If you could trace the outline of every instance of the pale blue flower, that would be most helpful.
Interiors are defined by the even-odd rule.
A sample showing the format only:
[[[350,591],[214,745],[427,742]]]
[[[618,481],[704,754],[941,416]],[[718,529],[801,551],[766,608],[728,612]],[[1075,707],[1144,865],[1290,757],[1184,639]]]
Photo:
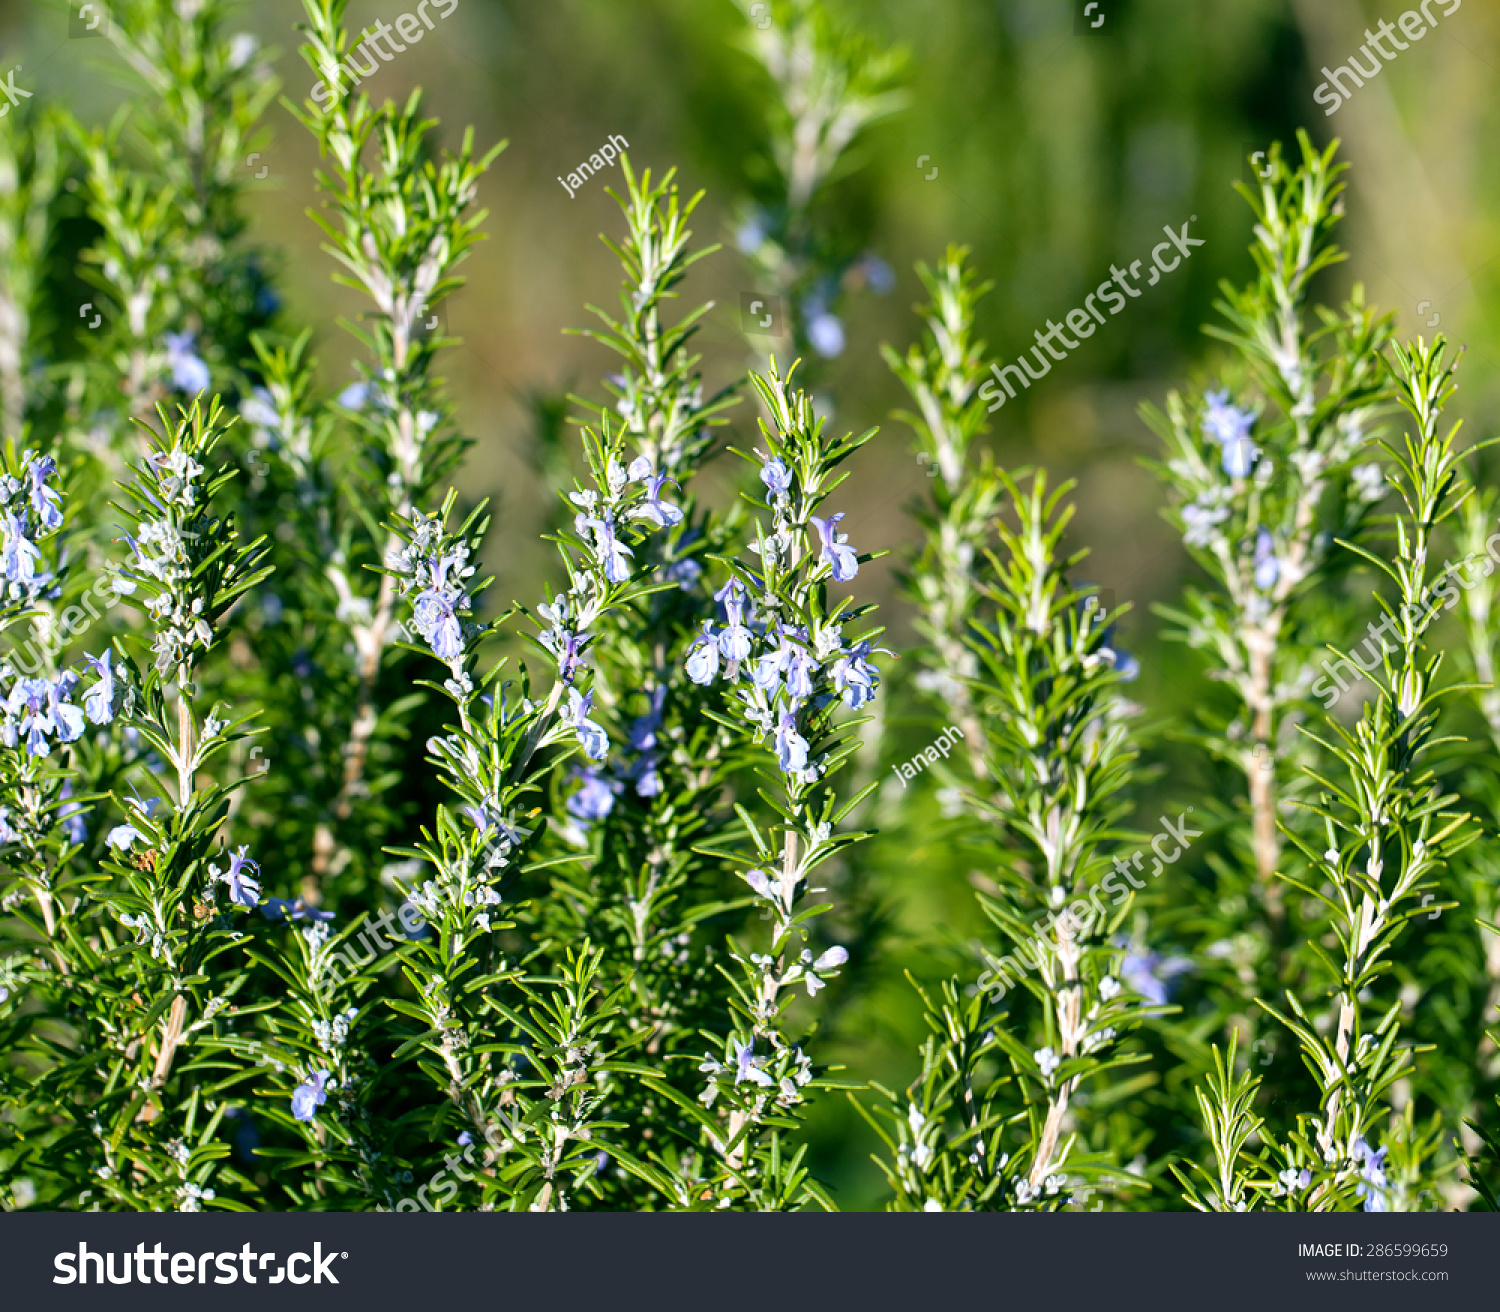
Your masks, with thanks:
[[[609,582],[618,584],[630,578],[630,560],[635,553],[618,540],[613,518],[607,515],[602,518],[580,514],[575,517],[575,527],[581,536],[588,530],[592,530],[595,551],[603,565],[604,576]]]
[[[840,318],[827,310],[813,316],[807,326],[807,334],[809,342],[820,355],[826,358],[833,358],[839,356],[845,348],[846,341],[844,328]]]
[[[274,431],[279,427],[280,417],[271,394],[264,386],[256,386],[240,404],[240,412],[245,421],[254,428]]]
[[[754,1057],[753,1043],[736,1045],[736,1073],[734,1082],[736,1086],[746,1080],[759,1087],[768,1087],[774,1082],[771,1076],[761,1068],[762,1059]]]
[[[831,674],[835,687],[844,697],[847,704],[854,709],[858,709],[870,701],[880,680],[879,670],[867,660],[873,649],[870,641],[862,641],[853,645],[839,655],[831,668]]]
[[[192,395],[208,390],[211,384],[210,372],[206,363],[193,350],[194,334],[190,332],[165,334],[167,363],[172,375],[174,387],[179,391]]]
[[[567,799],[565,806],[570,815],[584,824],[603,820],[610,814],[621,787],[619,782],[603,777],[591,767],[576,767],[570,775],[581,782],[580,789]]]
[[[896,285],[895,273],[889,264],[878,255],[870,253],[863,258],[857,267],[861,270],[871,290],[880,295],[888,295]]]
[[[467,607],[468,599],[460,587],[448,580],[449,572],[462,570],[462,560],[455,554],[424,562],[431,580],[413,602],[413,623],[440,660],[451,661],[461,656],[463,648],[462,626],[458,616],[459,609]]]
[[[1249,433],[1254,423],[1254,414],[1230,404],[1228,388],[1205,394],[1206,409],[1202,421],[1202,430],[1208,438],[1222,447],[1222,468],[1232,477],[1244,477],[1248,475],[1260,451],[1250,440]]]
[[[22,518],[14,513],[10,513],[5,518],[3,544],[0,549],[3,554],[3,573],[7,579],[23,584],[31,584],[37,581],[37,565],[41,558],[40,551],[27,535],[26,525]]]
[[[858,572],[857,552],[848,545],[848,536],[837,532],[837,526],[845,516],[844,512],[839,512],[825,520],[813,515],[810,522],[816,527],[821,543],[820,561],[830,566],[833,579],[839,582],[850,581]]]
[[[106,837],[106,844],[109,848],[129,850],[136,841],[146,841],[146,835],[129,822],[113,827]],[[138,797],[125,798],[126,804],[148,819],[153,816],[156,809],[160,804],[160,799],[154,798],[143,800]]]
[[[570,687],[568,691],[569,702],[568,713],[578,739],[586,756],[595,760],[603,760],[608,753],[608,738],[603,728],[589,717],[594,695],[591,689],[587,694],[580,694],[576,688]]]
[[[648,711],[634,720],[627,733],[628,742],[633,749],[642,752],[649,751],[657,747],[657,732],[661,726],[666,689],[664,685],[659,685],[650,693],[650,707]]]
[[[1389,1210],[1386,1192],[1389,1188],[1389,1181],[1384,1168],[1388,1149],[1383,1146],[1378,1152],[1373,1150],[1361,1136],[1352,1144],[1354,1160],[1360,1169],[1360,1182],[1356,1187],[1356,1194],[1364,1199],[1364,1211],[1369,1212],[1383,1212]]]
[[[338,405],[349,410],[358,411],[365,407],[369,398],[369,384],[363,381],[358,381],[349,385],[341,391],[336,399]]]
[[[96,725],[106,724],[113,719],[116,690],[115,675],[111,665],[112,653],[107,647],[100,657],[86,656],[86,662],[98,676],[98,681],[84,697],[84,710],[89,720]]]
[[[682,591],[692,591],[702,573],[702,565],[694,558],[685,558],[666,567],[662,572],[663,580],[675,583]]]
[[[317,1109],[326,1103],[326,1085],[329,1075],[329,1070],[321,1069],[313,1075],[309,1081],[297,1087],[291,1097],[291,1110],[296,1119],[306,1122],[314,1120]]]
[[[810,652],[800,644],[792,643],[786,673],[786,688],[789,696],[803,701],[813,695],[813,679],[817,671],[817,666]]]
[[[1120,980],[1153,1005],[1164,1005],[1168,1000],[1171,980],[1177,975],[1191,970],[1191,963],[1183,958],[1164,958],[1152,951],[1137,952],[1127,947],[1119,972]]]
[[[236,853],[231,854],[229,868],[221,878],[229,887],[231,901],[248,909],[254,909],[259,903],[261,892],[260,884],[255,877],[258,873],[258,864],[246,856],[248,848],[242,845]]]
[[[1184,542],[1188,547],[1204,548],[1209,547],[1217,534],[1218,526],[1229,517],[1230,512],[1227,506],[1194,502],[1183,507],[1181,512],[1184,528]]]
[[[646,799],[657,796],[663,791],[663,784],[654,759],[646,756],[632,768],[629,777],[634,783],[636,795]]]
[[[67,743],[74,741],[82,735],[85,727],[85,714],[68,699],[79,677],[72,671],[63,671],[51,684],[49,690],[49,711],[55,733],[61,742]]]
[[[805,770],[807,766],[809,745],[797,729],[795,713],[787,708],[781,714],[775,734],[775,749],[779,765],[784,773],[793,774]]]
[[[9,694],[5,708],[8,713],[4,736],[7,746],[15,746],[17,733],[24,735],[27,749],[32,756],[46,756],[50,754],[49,735],[57,729],[51,711],[54,688],[47,678],[19,678]]]
[[[766,241],[768,236],[765,217],[757,211],[736,230],[736,245],[741,252],[750,255],[755,254]]]
[[[667,482],[677,483],[662,472],[649,477],[646,498],[631,511],[631,518],[645,520],[658,528],[673,526],[681,522],[684,517],[683,510],[660,499],[660,488]]]
[[[86,810],[82,802],[67,800],[57,809],[57,817],[70,843],[75,846],[80,846],[87,841],[88,831],[84,817]],[[71,799],[75,794],[72,779],[66,779],[61,787],[59,796],[64,799]]]
[[[1275,553],[1275,541],[1268,529],[1262,528],[1258,532],[1254,555],[1255,568],[1254,579],[1256,587],[1263,591],[1268,591],[1274,587],[1279,577],[1280,562]]]
[[[793,645],[786,635],[785,629],[778,627],[776,648],[755,660],[751,675],[752,681],[763,693],[773,694],[779,685],[781,677],[789,665],[793,651]]]
[[[727,624],[718,637],[720,651],[726,661],[743,662],[749,658],[752,647],[752,634],[743,622],[744,599],[742,590],[739,594],[730,594],[725,601]]]
[[[780,458],[773,458],[764,465],[760,472],[760,478],[773,498],[777,498],[788,495],[793,477],[790,470]]]
[[[694,683],[706,686],[717,677],[720,666],[718,640],[713,632],[712,622],[705,620],[702,624],[702,636],[696,639],[689,651],[685,663],[685,669],[688,676]]]
[[[61,493],[47,485],[46,481],[56,470],[55,461],[49,456],[32,457],[27,467],[31,482],[31,503],[44,529],[53,530],[62,526]]]
[[[331,921],[334,917],[334,913],[312,906],[300,896],[290,901],[279,898],[268,898],[261,908],[263,915],[273,922],[292,922],[307,921],[312,923]]]

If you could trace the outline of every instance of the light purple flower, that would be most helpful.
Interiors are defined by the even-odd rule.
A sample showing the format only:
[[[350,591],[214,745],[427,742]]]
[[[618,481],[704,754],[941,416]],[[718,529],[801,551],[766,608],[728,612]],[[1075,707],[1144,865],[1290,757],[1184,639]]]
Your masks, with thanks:
[[[319,1069],[309,1081],[297,1087],[291,1097],[291,1107],[294,1118],[306,1122],[314,1119],[317,1109],[326,1103],[326,1083],[330,1073],[325,1069]]]
[[[657,746],[657,733],[662,723],[662,713],[666,691],[665,685],[659,685],[650,692],[650,706],[647,712],[633,720],[627,734],[628,743],[636,752],[648,752]]]
[[[245,421],[253,427],[266,430],[276,430],[280,424],[280,417],[271,394],[265,387],[256,386],[240,404],[240,412]]]
[[[837,525],[845,516],[844,512],[839,512],[825,520],[815,516],[810,521],[816,528],[821,540],[820,561],[830,566],[834,580],[840,582],[850,581],[858,572],[857,552],[848,543],[848,536],[837,532]]]
[[[57,737],[64,743],[75,741],[83,733],[85,726],[85,716],[83,711],[71,703],[69,696],[79,677],[70,669],[58,675],[49,687],[49,712]]]
[[[712,622],[705,620],[702,624],[702,635],[694,641],[685,661],[685,669],[688,676],[694,683],[706,686],[717,677],[720,665],[718,640],[713,632]]]
[[[810,652],[800,644],[792,643],[786,673],[786,686],[788,694],[795,699],[804,700],[811,697],[813,693],[813,678],[818,670]]]
[[[1369,1212],[1383,1212],[1387,1210],[1386,1192],[1390,1185],[1384,1168],[1388,1149],[1384,1147],[1374,1152],[1361,1136],[1352,1145],[1355,1162],[1359,1165],[1361,1182],[1356,1186],[1356,1193],[1364,1199],[1364,1211]]]
[[[727,624],[718,637],[720,651],[726,661],[743,662],[749,658],[752,647],[752,634],[743,622],[743,605],[742,594],[729,594],[725,601]]]
[[[458,616],[458,609],[468,603],[461,589],[448,581],[449,571],[461,569],[461,560],[454,554],[426,562],[430,577],[430,583],[416,598],[413,604],[413,623],[440,660],[451,661],[460,656],[463,649],[462,626]]]
[[[28,467],[31,483],[31,498],[32,506],[44,528],[50,530],[60,528],[63,522],[63,516],[60,507],[61,497],[58,491],[46,485],[46,481],[56,470],[55,461],[49,456],[32,457]]]
[[[756,687],[769,695],[774,693],[791,659],[793,648],[784,628],[778,628],[776,648],[755,660],[751,678]]]
[[[843,324],[839,317],[826,310],[813,316],[807,326],[808,340],[818,354],[826,358],[833,358],[842,354],[846,342]]]
[[[1152,951],[1138,952],[1127,949],[1122,961],[1119,974],[1120,980],[1153,1005],[1164,1005],[1168,1000],[1171,980],[1177,975],[1192,970],[1191,962],[1183,958],[1163,958]]]
[[[86,656],[87,663],[98,676],[99,681],[89,690],[84,699],[84,710],[89,720],[96,725],[106,724],[113,719],[116,684],[114,672],[111,665],[112,653],[107,647],[100,657]]]
[[[17,732],[24,735],[28,752],[34,756],[46,756],[50,754],[50,746],[47,739],[56,727],[51,715],[53,685],[45,678],[18,678],[7,699],[6,710],[15,720],[14,726],[7,722],[5,736],[6,745],[14,746]]]
[[[604,777],[590,767],[580,767],[574,769],[571,775],[582,783],[580,789],[567,799],[565,807],[574,818],[585,824],[602,820],[608,816],[613,809],[620,786],[618,782]]]
[[[849,958],[848,950],[841,946],[835,946],[822,953],[813,964],[813,969],[817,971],[825,971],[837,968],[845,964]]]
[[[663,484],[670,481],[676,484],[676,480],[669,479],[665,473],[659,473],[649,477],[646,498],[631,511],[631,518],[646,520],[658,528],[674,526],[684,519],[684,512],[676,506],[661,500],[660,491]]]
[[[792,476],[790,470],[780,458],[773,458],[766,463],[760,472],[760,478],[773,498],[778,498],[788,494],[791,486]]]
[[[70,843],[75,846],[80,846],[87,841],[88,831],[84,816],[87,810],[81,802],[69,800],[58,808],[57,815]],[[72,779],[66,779],[61,787],[59,796],[64,799],[71,799],[74,794]]]
[[[858,267],[862,271],[870,289],[879,295],[887,295],[893,290],[896,284],[895,274],[890,265],[878,255],[869,252],[860,262]]]
[[[174,387],[181,392],[194,395],[207,390],[211,384],[210,372],[207,365],[193,350],[194,333],[166,333],[167,364],[172,373]]]
[[[603,760],[608,753],[608,738],[603,728],[589,717],[594,695],[592,689],[586,694],[580,694],[576,688],[569,687],[568,692],[569,702],[568,713],[578,739],[586,756],[594,760]]]
[[[1275,541],[1268,529],[1262,528],[1258,531],[1254,556],[1255,568],[1254,579],[1256,587],[1263,591],[1268,591],[1276,585],[1279,575],[1280,563],[1275,553]]]
[[[631,777],[633,779],[637,796],[647,798],[658,796],[663,791],[663,784],[654,759],[649,756],[641,760],[632,772]]]
[[[872,700],[880,679],[879,670],[867,660],[873,649],[870,641],[866,640],[853,645],[841,653],[831,668],[831,675],[836,689],[843,694],[846,702],[851,708],[858,709]]]
[[[129,822],[112,828],[106,838],[106,845],[111,848],[128,850],[136,841],[145,841],[146,835]],[[135,810],[142,816],[149,819],[160,804],[160,798],[152,798],[143,800],[138,797],[131,797],[124,799],[127,805]]]
[[[319,922],[331,921],[334,917],[334,913],[312,906],[300,896],[290,901],[279,898],[268,898],[261,908],[264,917],[274,922],[296,922],[300,921]]]
[[[662,572],[663,580],[675,583],[682,591],[692,591],[702,573],[702,565],[694,558],[684,558],[666,567]]]
[[[248,909],[254,909],[259,903],[261,892],[260,884],[255,877],[258,873],[258,864],[246,856],[248,848],[242,845],[236,853],[231,854],[228,871],[220,878],[229,886],[231,901]]]
[[[558,677],[565,684],[571,684],[583,651],[583,638],[567,628],[549,628],[541,637],[541,644],[558,660]]]
[[[736,1073],[734,1082],[736,1087],[746,1079],[758,1087],[767,1087],[773,1084],[772,1077],[760,1068],[761,1059],[754,1057],[753,1043],[736,1045]]]
[[[1202,430],[1208,438],[1222,447],[1222,468],[1232,477],[1246,477],[1253,466],[1259,450],[1248,436],[1254,421],[1254,414],[1230,404],[1228,388],[1205,394],[1206,409],[1202,421]]]
[[[41,558],[40,550],[27,536],[25,523],[17,514],[11,513],[5,517],[3,544],[0,549],[3,554],[3,573],[7,579],[24,584],[34,583],[37,579],[37,565]]]
[[[582,536],[586,530],[592,530],[595,551],[602,562],[605,578],[612,583],[622,583],[630,577],[630,560],[634,555],[633,551],[618,540],[613,519],[609,515],[601,518],[580,514],[575,517],[575,527]]]
[[[795,714],[788,708],[782,712],[775,734],[775,749],[779,765],[783,772],[789,774],[801,772],[807,768],[809,745],[798,731]]]
[[[369,398],[369,385],[363,381],[358,381],[347,386],[337,397],[337,404],[347,409],[357,411],[364,408]]]

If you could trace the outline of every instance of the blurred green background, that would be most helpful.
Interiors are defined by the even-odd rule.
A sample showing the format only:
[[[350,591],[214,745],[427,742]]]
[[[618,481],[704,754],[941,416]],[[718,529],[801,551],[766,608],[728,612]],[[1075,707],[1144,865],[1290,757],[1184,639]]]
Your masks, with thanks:
[[[1406,7],[1349,0],[1099,0],[1100,28],[1078,30],[1082,0],[850,0],[838,6],[881,44],[904,44],[911,53],[908,107],[867,134],[822,202],[822,215],[895,270],[893,291],[854,290],[842,303],[846,348],[820,368],[820,388],[841,429],[883,428],[857,459],[842,504],[853,543],[893,554],[860,574],[859,593],[881,603],[897,651],[911,638],[910,614],[894,594],[891,569],[915,534],[904,508],[925,490],[925,474],[889,413],[903,398],[877,353],[882,341],[902,348],[915,335],[913,263],[960,241],[995,288],[980,309],[991,358],[1009,362],[1100,283],[1188,221],[1204,245],[994,417],[990,443],[1006,465],[1040,462],[1079,479],[1073,539],[1093,552],[1086,574],[1132,607],[1122,641],[1142,658],[1139,698],[1161,722],[1200,690],[1187,655],[1160,645],[1150,604],[1177,597],[1188,567],[1140,459],[1154,448],[1137,406],[1213,377],[1214,345],[1202,335],[1221,279],[1250,279],[1248,209],[1232,185],[1251,176],[1247,155],[1305,125],[1319,145],[1338,135],[1351,166],[1342,241],[1352,258],[1323,279],[1322,299],[1339,300],[1355,280],[1410,333],[1437,327],[1468,346],[1458,407],[1477,436],[1493,432],[1497,390],[1500,179],[1496,161],[1500,12],[1495,0],[1468,0],[1328,118],[1312,97],[1322,69],[1358,52],[1365,28]],[[597,397],[613,357],[564,329],[588,324],[584,303],[613,304],[619,267],[596,236],[621,231],[608,174],[586,181],[575,198],[558,182],[611,136],[626,138],[636,168],[677,169],[685,190],[707,190],[694,230],[725,249],[695,267],[683,302],[716,301],[698,342],[711,386],[741,376],[767,344],[742,332],[741,294],[762,291],[735,245],[736,223],[766,177],[768,82],[739,46],[746,19],[729,0],[462,0],[431,34],[365,81],[373,96],[402,98],[419,85],[449,144],[472,122],[479,143],[511,142],[481,186],[489,236],[463,268],[469,285],[445,306],[448,330],[464,339],[445,361],[461,420],[475,440],[461,492],[496,505],[489,554],[499,597],[535,597],[556,563],[537,537],[550,513],[539,435],[567,391]],[[851,1075],[903,1083],[912,1073],[919,1021],[899,968],[927,960],[933,934],[960,942],[973,914],[965,877],[918,844],[873,846],[859,873],[892,915],[892,947],[873,992],[828,1017]],[[312,324],[329,389],[351,380],[351,342],[335,322],[360,304],[336,284],[306,209],[315,205],[313,140],[277,105],[271,146],[245,165],[251,241],[266,250],[291,325]],[[0,5],[0,46],[37,95],[64,98],[86,119],[105,117],[125,93],[107,42],[69,39],[63,6]],[[876,1184],[857,1119],[831,1099],[816,1121],[818,1164],[856,1207]],[[298,0],[259,0],[243,9],[244,26],[276,50],[284,94],[300,102],[314,81],[297,53]],[[1163,746],[1150,752],[1177,799],[1199,786],[1193,761]],[[354,28],[416,8],[402,0],[353,0]],[[731,431],[745,441],[753,421],[748,403],[736,411]]]

